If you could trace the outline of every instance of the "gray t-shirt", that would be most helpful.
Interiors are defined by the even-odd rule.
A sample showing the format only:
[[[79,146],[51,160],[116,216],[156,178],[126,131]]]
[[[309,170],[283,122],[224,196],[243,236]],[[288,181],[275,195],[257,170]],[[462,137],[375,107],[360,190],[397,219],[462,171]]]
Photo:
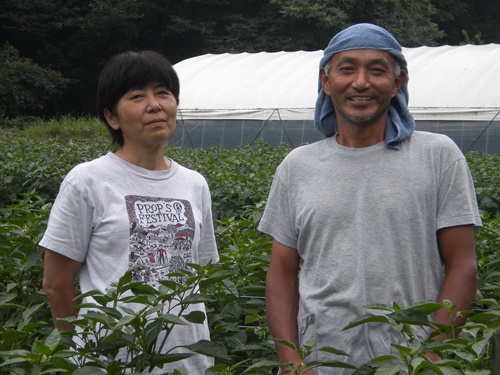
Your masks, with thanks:
[[[270,235],[279,242],[297,250],[302,262],[300,272],[298,325],[300,344],[312,339],[318,347],[332,346],[346,351],[352,356],[348,361],[359,366],[374,357],[391,352],[391,344],[399,340],[388,327],[370,323],[341,332],[342,328],[359,316],[370,311],[363,307],[370,304],[390,304],[396,301],[403,307],[427,300],[436,300],[443,281],[443,271],[435,234],[441,228],[467,224],[481,225],[473,184],[465,158],[456,145],[447,136],[417,131],[402,143],[400,150],[388,149],[384,143],[361,149],[342,147],[333,137],[293,150],[277,169],[265,211],[258,229]],[[318,374],[340,374],[339,369],[317,369]],[[327,354],[319,354],[324,358],[333,358]]]
[[[131,267],[140,266],[133,274],[133,280],[146,283],[158,288],[158,280],[164,279],[167,274],[187,268],[189,263],[205,264],[219,261],[216,245],[211,210],[211,198],[207,183],[199,173],[185,168],[173,161],[170,169],[163,171],[150,171],[125,162],[114,154],[108,154],[92,161],[78,165],[70,171],[62,183],[50,215],[48,227],[39,245],[82,263],[79,274],[79,283],[82,294],[95,289],[103,292],[121,277]],[[202,339],[209,340],[208,323],[203,324],[191,324],[175,327],[168,337],[166,350],[178,345],[192,344]],[[189,374],[202,374],[206,368],[213,364],[212,358],[196,355],[188,359],[165,366],[161,373],[185,366]],[[185,313],[194,310],[205,312],[204,304],[193,304]],[[142,307],[128,304],[127,308],[138,309]]]

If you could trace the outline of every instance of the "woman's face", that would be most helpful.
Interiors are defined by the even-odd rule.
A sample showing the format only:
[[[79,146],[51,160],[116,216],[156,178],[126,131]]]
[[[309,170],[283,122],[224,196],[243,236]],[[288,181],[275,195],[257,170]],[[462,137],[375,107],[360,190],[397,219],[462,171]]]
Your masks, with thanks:
[[[108,122],[112,128],[116,130],[121,129],[124,140],[124,147],[149,147],[160,144],[164,145],[166,140],[172,137],[176,127],[176,121],[177,103],[175,97],[165,86],[153,84],[150,84],[142,88],[133,89],[124,94],[118,101],[115,114],[111,113],[107,108],[104,113]]]

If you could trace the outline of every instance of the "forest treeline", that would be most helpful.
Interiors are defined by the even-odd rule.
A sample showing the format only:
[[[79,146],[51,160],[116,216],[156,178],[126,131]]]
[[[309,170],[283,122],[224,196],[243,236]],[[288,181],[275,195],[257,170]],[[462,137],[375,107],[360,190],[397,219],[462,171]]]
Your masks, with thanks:
[[[95,92],[97,77],[105,61],[113,54],[126,50],[153,49],[167,56],[172,63],[207,53],[313,50],[323,49],[334,34],[349,25],[360,22],[376,23],[390,30],[405,47],[448,45],[500,43],[500,30],[497,26],[497,17],[500,12],[500,0],[237,0],[2,0],[0,4],[0,121],[28,115],[48,117],[66,115],[94,114]]]

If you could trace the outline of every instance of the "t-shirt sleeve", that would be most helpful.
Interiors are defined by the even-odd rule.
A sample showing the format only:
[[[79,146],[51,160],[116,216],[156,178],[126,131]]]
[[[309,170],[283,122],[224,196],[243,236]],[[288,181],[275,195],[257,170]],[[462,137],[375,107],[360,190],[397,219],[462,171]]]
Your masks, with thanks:
[[[70,182],[71,177],[69,175],[62,183],[58,194],[51,210],[47,228],[45,233],[39,244],[41,246],[52,251],[59,253],[76,261],[83,262],[87,253],[88,245],[92,231],[92,210],[88,201],[74,183]]]
[[[477,228],[481,228],[482,224],[478,208],[476,195],[472,178],[466,159],[462,156],[445,169],[441,175],[438,192],[438,204],[437,227],[438,230],[443,228],[461,225],[473,225]]]
[[[295,249],[297,248],[298,232],[295,227],[289,203],[289,193],[286,185],[283,181],[286,177],[286,168],[283,163],[278,169],[273,180],[264,212],[258,227],[258,230],[273,237],[277,241],[284,245]]]
[[[206,265],[208,262],[217,263],[219,259],[215,237],[212,210],[212,204],[210,192],[208,186],[205,181],[203,188],[203,222],[201,226],[201,233],[199,249],[199,261],[200,265]]]

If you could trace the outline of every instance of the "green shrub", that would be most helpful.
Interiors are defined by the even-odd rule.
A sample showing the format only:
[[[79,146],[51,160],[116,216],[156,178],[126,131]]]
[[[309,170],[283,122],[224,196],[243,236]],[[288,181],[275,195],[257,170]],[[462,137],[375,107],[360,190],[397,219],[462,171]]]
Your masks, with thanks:
[[[151,332],[147,326],[139,325],[140,317],[119,315],[102,307],[94,306],[101,313],[87,316],[77,323],[91,330],[97,329],[96,322],[103,320],[107,332],[102,337],[102,345],[90,346],[79,354],[93,361],[93,369],[82,368],[78,370],[67,361],[67,336],[54,331],[45,295],[41,290],[43,251],[36,245],[44,232],[51,205],[63,177],[74,165],[100,156],[111,150],[107,134],[95,131],[100,124],[91,118],[73,123],[69,118],[53,122],[36,124],[36,128],[15,132],[7,129],[0,137],[0,357],[0,373],[16,374],[68,372],[119,373],[127,365],[114,363],[112,354],[121,346],[126,347],[133,344],[123,339],[131,329],[139,335]],[[231,150],[167,147],[166,154],[185,166],[199,171],[206,177],[211,189],[215,215],[216,235],[221,261],[211,268],[197,270],[201,276],[191,275],[193,282],[199,283],[201,293],[206,297],[207,315],[213,343],[208,346],[202,343],[191,348],[216,357],[216,365],[212,370],[217,374],[274,374],[279,365],[265,315],[265,276],[269,264],[271,240],[256,230],[276,167],[290,150],[286,146],[272,147],[260,141],[252,145]],[[476,247],[479,271],[479,286],[471,315],[459,337],[438,343],[413,336],[414,326],[432,324],[422,311],[428,312],[439,304],[427,302],[402,310],[396,302],[390,306],[378,306],[385,318],[366,316],[355,320],[351,325],[365,324],[376,318],[406,334],[406,343],[397,347],[400,351],[400,356],[386,356],[367,363],[357,374],[379,373],[386,374],[406,371],[410,374],[422,374],[428,371],[447,374],[486,374],[492,367],[493,338],[500,330],[500,218],[499,212],[500,192],[499,156],[474,152],[467,154],[482,214],[484,228],[476,233]],[[150,289],[130,285],[125,276],[107,295],[96,295],[102,303],[110,303],[120,296],[120,290],[130,288],[153,309],[166,300]],[[147,351],[145,357],[135,356],[128,369],[134,371],[147,371],[146,363],[167,360]],[[341,354],[334,348],[316,348],[313,343],[307,343],[301,348],[295,348],[303,357],[315,349],[333,354]],[[438,353],[444,357],[443,362],[431,364],[421,355],[427,351]],[[312,364],[319,366],[343,366],[333,360]],[[108,360],[96,360],[100,356]]]
[[[500,154],[489,154],[478,152],[470,152],[466,154],[468,162],[474,182],[479,205],[480,209],[488,212],[492,215],[495,215],[500,209]]]
[[[70,80],[63,77],[60,73],[48,68],[40,67],[29,59],[19,57],[19,51],[14,47],[7,43],[0,48],[0,117],[10,117],[29,114],[36,110],[43,109],[46,102],[51,98],[55,96],[60,95],[70,82]]]

